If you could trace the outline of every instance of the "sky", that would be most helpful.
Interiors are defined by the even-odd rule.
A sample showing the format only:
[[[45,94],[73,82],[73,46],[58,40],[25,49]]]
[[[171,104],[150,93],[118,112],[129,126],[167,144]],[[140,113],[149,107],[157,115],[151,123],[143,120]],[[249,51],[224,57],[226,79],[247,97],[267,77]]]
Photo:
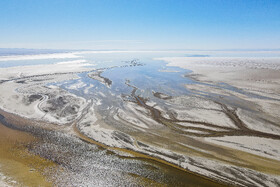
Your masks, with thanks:
[[[53,49],[79,49],[108,50],[112,49],[127,50],[183,50],[187,49],[212,50],[247,49],[280,49],[280,0],[0,0],[0,48],[30,48]]]

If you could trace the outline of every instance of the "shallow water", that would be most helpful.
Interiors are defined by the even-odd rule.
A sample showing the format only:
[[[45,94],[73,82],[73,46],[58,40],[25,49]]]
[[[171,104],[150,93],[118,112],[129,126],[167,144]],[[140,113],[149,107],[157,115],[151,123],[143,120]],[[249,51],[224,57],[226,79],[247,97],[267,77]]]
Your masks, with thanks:
[[[163,56],[168,55],[173,56],[179,54],[163,54],[151,53],[147,54],[131,53],[126,54],[87,54],[79,55],[89,63],[94,64],[90,68],[102,69],[107,68],[100,75],[111,80],[112,84],[110,88],[98,81],[89,77],[88,72],[78,73],[79,79],[71,80],[55,83],[52,85],[56,85],[72,93],[81,96],[87,99],[95,98],[102,93],[108,97],[116,98],[122,94],[129,94],[132,90],[125,83],[128,79],[132,85],[137,87],[138,89],[136,94],[146,98],[152,98],[152,91],[157,92],[164,93],[171,96],[176,96],[194,94],[186,88],[184,84],[204,84],[206,83],[201,83],[184,76],[192,71],[176,67],[172,67],[166,66],[166,62],[155,60],[152,59],[156,56]],[[212,85],[208,84],[206,85],[211,86],[224,90],[235,92],[252,98],[269,99],[273,99],[244,91],[224,83]],[[120,66],[129,65],[129,61],[136,59],[144,66],[124,67]],[[203,93],[209,95],[214,95],[209,93]],[[183,56],[183,53],[178,56]],[[219,54],[215,55],[219,57]]]
[[[154,57],[173,56],[184,56],[188,54],[169,53],[121,53],[119,54],[82,54],[77,60],[85,60],[93,66],[88,66],[89,72],[78,73],[78,79],[56,82],[48,84],[58,86],[74,94],[82,97],[88,100],[102,101],[101,105],[95,106],[96,111],[106,123],[108,122],[113,128],[119,130],[123,128],[128,131],[134,129],[124,125],[121,128],[117,129],[118,122],[114,123],[110,111],[121,109],[124,104],[123,95],[141,97],[145,99],[138,99],[138,102],[143,102],[141,106],[147,106],[144,100],[149,99],[152,101],[156,101],[159,106],[166,106],[164,102],[153,95],[153,91],[163,93],[169,96],[176,96],[196,94],[186,89],[184,84],[202,84],[184,76],[191,71],[175,67],[167,67],[165,62],[152,60]],[[26,128],[17,130],[28,132],[40,139],[41,141],[29,147],[29,151],[46,159],[51,160],[66,168],[68,177],[62,174],[57,176],[57,180],[59,184],[65,183],[75,185],[80,183],[102,185],[127,185],[131,183],[139,185],[145,185],[149,184],[156,185],[160,184],[182,186],[210,186],[216,184],[201,177],[180,170],[170,166],[143,158],[125,158],[96,145],[87,143],[78,136],[74,136],[54,131],[47,131],[39,128]],[[52,64],[63,61],[68,61],[71,59],[50,59],[46,60],[22,61],[4,62],[0,62],[0,67],[7,67],[24,65],[45,64]],[[239,93],[251,97],[259,98],[258,95],[245,92],[229,85],[221,83],[216,85],[209,85],[214,87]],[[107,78],[113,82],[110,86],[101,81],[89,77],[89,74],[99,69],[103,71],[98,78]],[[131,66],[130,60],[138,59],[140,66]],[[209,97],[219,97],[217,95],[201,92]],[[4,119],[0,117],[0,121],[5,124]],[[163,143],[169,144],[169,140]],[[91,68],[97,68],[93,71]],[[262,99],[271,99],[262,97]]]
[[[32,141],[25,145],[25,151],[51,161],[63,167],[64,172],[58,172],[51,170],[37,171],[42,175],[47,173],[54,184],[65,186],[69,185],[73,186],[84,185],[106,186],[141,185],[146,186],[150,185],[155,186],[163,185],[174,186],[218,186],[220,185],[198,176],[164,164],[144,158],[126,158],[106,150],[101,147],[86,142],[81,140],[77,137],[61,133],[55,130],[48,130],[21,124],[14,124],[7,122],[4,116],[0,114],[0,125],[2,124],[19,134],[24,133],[36,138],[36,142]],[[50,85],[57,85],[70,92],[88,99],[92,99],[100,97],[100,93],[110,97],[110,101],[114,100],[118,103],[120,94],[129,94],[132,90],[124,83],[128,78],[133,84],[143,90],[142,95],[151,96],[151,90],[168,93],[174,95],[188,92],[183,87],[184,82],[191,81],[181,76],[188,71],[177,68],[167,68],[177,72],[161,72],[165,67],[164,62],[152,61],[150,57],[138,60],[145,66],[125,67],[117,67],[106,70],[101,75],[112,80],[111,89],[98,81],[88,77],[88,72],[77,74],[81,78],[62,82],[51,83]],[[90,55],[85,55],[83,59],[87,59],[88,63],[92,63],[94,68],[99,68],[126,65],[125,61],[134,59],[131,56],[118,58],[113,57],[107,58],[103,56],[95,58]],[[2,62],[0,67],[12,67],[24,65],[51,64],[71,59],[50,59],[46,60],[37,60]],[[84,84],[76,89],[69,88],[78,82]],[[29,181],[29,174],[24,176],[24,181]],[[85,89],[92,84],[93,86],[86,93]],[[101,107],[105,107],[111,104],[110,102]],[[12,167],[7,163],[7,168]]]

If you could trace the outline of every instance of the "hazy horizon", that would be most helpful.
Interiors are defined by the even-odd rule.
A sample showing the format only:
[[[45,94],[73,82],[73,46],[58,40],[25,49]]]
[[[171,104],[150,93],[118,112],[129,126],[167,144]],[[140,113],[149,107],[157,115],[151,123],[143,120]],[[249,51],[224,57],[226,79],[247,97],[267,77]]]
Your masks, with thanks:
[[[234,49],[245,50],[268,49],[272,50],[280,49],[280,1],[275,0],[267,1],[243,1],[239,0],[233,1],[207,1],[203,0],[197,1],[190,0],[186,1],[179,0],[175,1],[168,0],[164,1],[155,0],[131,1],[124,0],[114,1],[91,1],[87,0],[77,1],[72,0],[48,1],[44,0],[40,1],[28,0],[23,1],[11,0],[1,0],[0,5],[1,9],[0,14],[0,48],[28,48],[37,49],[96,50],[207,50],[227,50]]]

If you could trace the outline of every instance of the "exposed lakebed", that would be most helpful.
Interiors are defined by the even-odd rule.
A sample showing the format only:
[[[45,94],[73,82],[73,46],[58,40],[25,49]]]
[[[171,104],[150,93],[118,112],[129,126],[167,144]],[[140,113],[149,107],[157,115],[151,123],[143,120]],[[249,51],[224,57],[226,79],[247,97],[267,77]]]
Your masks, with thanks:
[[[261,138],[265,141],[276,142],[280,140],[278,124],[265,116],[263,118],[267,124],[266,130],[251,128],[248,124],[252,115],[257,114],[256,104],[251,100],[255,99],[272,101],[278,103],[279,99],[271,96],[254,93],[224,83],[202,82],[190,76],[191,70],[168,66],[166,62],[158,60],[153,60],[155,54],[92,54],[82,53],[68,56],[70,61],[46,64],[35,66],[27,66],[22,70],[18,67],[6,68],[7,74],[1,77],[1,108],[7,112],[5,118],[1,118],[3,125],[10,126],[5,120],[11,118],[23,118],[33,122],[21,124],[15,121],[13,126],[18,126],[18,130],[27,132],[38,138],[38,142],[30,144],[28,151],[43,158],[55,162],[63,171],[55,178],[50,181],[62,185],[92,184],[101,185],[123,185],[130,184],[145,185],[149,184],[156,185],[162,184],[171,185],[216,185],[213,182],[251,186],[258,185],[265,185],[269,183],[279,184],[279,180],[276,176],[280,174],[279,168],[280,164],[278,160],[279,152],[273,152],[273,147],[265,150],[252,149],[242,150],[220,145],[215,138],[221,138],[220,142],[231,142],[222,138],[235,137],[248,137]],[[53,67],[56,72],[48,71],[43,67]],[[240,110],[247,112],[246,118],[240,114]],[[251,178],[245,181],[244,177]],[[51,173],[47,177],[55,174]]]

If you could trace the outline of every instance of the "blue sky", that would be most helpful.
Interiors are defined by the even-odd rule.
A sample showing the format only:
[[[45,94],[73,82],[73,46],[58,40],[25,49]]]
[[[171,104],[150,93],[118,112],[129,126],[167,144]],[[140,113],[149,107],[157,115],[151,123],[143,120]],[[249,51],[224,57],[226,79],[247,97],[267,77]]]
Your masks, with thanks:
[[[156,50],[181,49],[271,49],[280,48],[280,0],[109,0],[0,0],[0,48],[41,48],[74,49],[129,49],[133,50],[142,49]]]

